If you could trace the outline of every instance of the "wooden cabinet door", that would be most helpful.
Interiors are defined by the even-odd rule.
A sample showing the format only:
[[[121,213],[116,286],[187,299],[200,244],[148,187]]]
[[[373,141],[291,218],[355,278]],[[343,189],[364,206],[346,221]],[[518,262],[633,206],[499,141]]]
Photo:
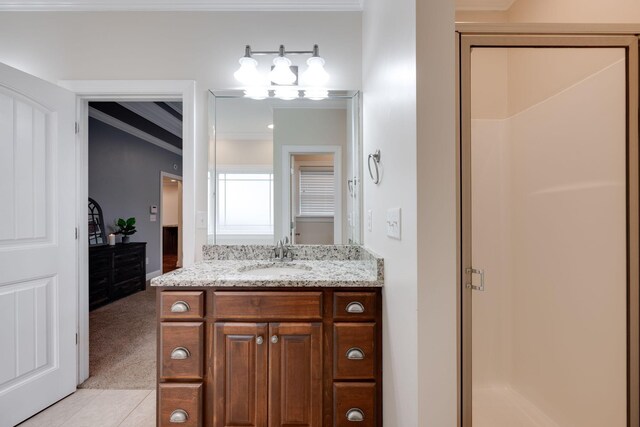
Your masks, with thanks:
[[[322,378],[323,367],[322,356],[322,330],[321,323],[270,323],[269,331],[269,427],[295,426],[299,427],[322,427],[322,393],[323,389]]]
[[[267,366],[269,342],[267,323],[214,323],[213,359],[214,379],[213,402],[213,427],[222,427],[241,426],[248,427],[267,427],[267,383],[268,377]]]

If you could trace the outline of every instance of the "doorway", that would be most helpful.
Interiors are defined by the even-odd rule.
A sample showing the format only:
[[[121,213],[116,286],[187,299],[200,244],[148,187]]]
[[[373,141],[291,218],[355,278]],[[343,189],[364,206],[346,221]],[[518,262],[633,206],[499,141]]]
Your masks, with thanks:
[[[182,267],[182,177],[164,172],[161,172],[161,194],[160,213],[162,229],[161,237],[162,274],[166,273]]]
[[[284,235],[294,244],[342,244],[343,234],[343,225],[342,209],[344,196],[342,186],[342,169],[341,146],[286,146],[282,147],[282,176],[290,178],[282,180],[282,230],[289,231]]]
[[[555,426],[638,426],[638,39],[626,36],[496,35],[468,35],[460,33],[461,217],[461,335],[462,427]]]

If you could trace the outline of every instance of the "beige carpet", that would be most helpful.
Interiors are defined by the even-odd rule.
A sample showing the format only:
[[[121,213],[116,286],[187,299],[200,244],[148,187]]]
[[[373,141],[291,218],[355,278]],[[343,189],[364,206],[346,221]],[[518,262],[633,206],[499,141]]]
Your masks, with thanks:
[[[91,312],[89,320],[90,338],[90,378],[78,387],[89,389],[155,389],[156,369],[156,333],[155,288],[148,287],[146,291],[142,291]]]

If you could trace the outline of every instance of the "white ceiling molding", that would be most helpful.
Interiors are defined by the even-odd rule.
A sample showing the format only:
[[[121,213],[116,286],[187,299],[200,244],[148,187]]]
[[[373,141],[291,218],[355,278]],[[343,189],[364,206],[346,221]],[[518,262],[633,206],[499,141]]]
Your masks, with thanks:
[[[155,124],[171,133],[181,139],[182,137],[182,121],[158,105],[154,102],[119,102],[120,105]]]
[[[505,11],[509,10],[516,0],[456,0],[456,10],[461,11]]]
[[[0,11],[362,11],[364,0],[189,0],[183,1],[167,0],[34,0],[0,0]]]
[[[178,155],[182,156],[182,150],[164,141],[128,124],[117,119],[103,112],[98,110],[93,107],[89,107],[89,116],[102,122],[134,136]]]

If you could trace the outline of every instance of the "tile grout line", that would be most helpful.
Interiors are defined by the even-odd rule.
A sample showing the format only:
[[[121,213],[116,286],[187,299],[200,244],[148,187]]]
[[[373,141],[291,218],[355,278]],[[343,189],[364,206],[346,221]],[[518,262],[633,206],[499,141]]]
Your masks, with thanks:
[[[105,391],[103,390],[99,390],[99,392],[95,394],[96,395],[90,398],[89,398],[87,402],[83,405],[78,407],[78,409],[74,411],[67,418],[59,427],[63,427],[78,413],[85,407],[92,402]],[[67,397],[67,398],[78,392],[82,390],[90,390],[88,389],[80,389],[76,388],[76,391],[72,394],[68,396]],[[61,402],[62,401],[55,403],[57,404]]]
[[[148,397],[154,390],[149,390],[149,392],[143,396],[139,403],[134,407],[126,415],[118,425],[119,426],[121,426],[127,419]]]

